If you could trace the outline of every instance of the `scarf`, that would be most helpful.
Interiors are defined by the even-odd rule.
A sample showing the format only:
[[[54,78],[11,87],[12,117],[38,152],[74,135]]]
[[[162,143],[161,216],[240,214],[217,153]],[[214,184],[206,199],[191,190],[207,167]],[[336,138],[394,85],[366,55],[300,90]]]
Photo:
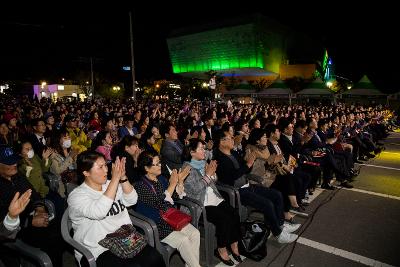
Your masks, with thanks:
[[[191,161],[189,163],[192,167],[196,169],[204,176],[205,174],[205,169],[206,161],[204,160],[197,160],[191,159]]]

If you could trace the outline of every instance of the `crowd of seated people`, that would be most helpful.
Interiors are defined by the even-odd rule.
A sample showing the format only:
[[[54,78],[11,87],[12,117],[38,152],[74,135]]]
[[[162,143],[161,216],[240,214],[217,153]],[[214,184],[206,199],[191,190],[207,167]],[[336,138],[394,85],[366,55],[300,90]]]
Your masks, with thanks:
[[[393,117],[393,112],[380,106],[344,105],[311,106],[305,105],[242,105],[193,102],[138,102],[119,100],[99,99],[83,102],[52,102],[44,97],[40,102],[24,98],[0,98],[3,109],[0,113],[0,188],[2,229],[7,230],[5,236],[10,237],[7,231],[15,231],[16,217],[21,221],[17,237],[49,254],[54,266],[62,266],[62,251],[66,248],[60,234],[60,220],[63,212],[68,206],[75,233],[74,239],[88,247],[95,256],[99,266],[110,266],[118,259],[96,243],[129,219],[126,211],[109,217],[114,202],[132,208],[154,221],[159,229],[161,241],[177,249],[187,266],[200,266],[200,231],[190,224],[180,231],[174,231],[158,213],[174,206],[174,199],[188,197],[198,200],[207,209],[207,219],[216,226],[217,258],[229,266],[233,264],[229,254],[237,261],[242,261],[238,249],[240,219],[237,209],[230,206],[217,189],[216,184],[224,184],[233,188],[240,194],[242,205],[254,208],[263,214],[265,222],[278,243],[294,242],[298,236],[294,233],[300,226],[293,218],[293,212],[307,212],[307,196],[312,194],[321,181],[321,189],[335,190],[335,179],[339,186],[350,188],[359,172],[355,164],[373,158],[385,148],[381,142],[389,133],[386,118]],[[162,266],[160,253],[148,247],[132,261],[119,261],[124,266],[135,264],[142,266]],[[24,200],[28,191],[31,200],[20,214],[10,211],[9,206],[17,200],[13,196],[20,194]],[[45,199],[54,202],[56,209],[53,219],[44,205]],[[142,260],[151,256],[155,265]],[[81,255],[77,254],[77,261],[81,262]],[[121,217],[121,222],[116,223],[116,217]],[[41,242],[43,236],[47,236],[46,242]],[[227,219],[231,223],[225,228]]]

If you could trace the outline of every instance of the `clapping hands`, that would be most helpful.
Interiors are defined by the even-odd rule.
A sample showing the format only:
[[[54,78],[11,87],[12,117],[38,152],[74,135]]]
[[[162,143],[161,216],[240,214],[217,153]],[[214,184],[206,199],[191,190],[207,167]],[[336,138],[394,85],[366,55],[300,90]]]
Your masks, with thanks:
[[[18,191],[14,196],[14,197],[11,202],[8,209],[8,215],[12,218],[14,219],[18,217],[20,213],[21,213],[24,211],[30,200],[30,198],[32,191],[33,190],[29,189],[26,191],[20,196],[20,194]]]
[[[112,179],[122,180],[126,179],[126,174],[125,167],[126,159],[124,156],[121,160],[118,156],[115,161],[112,165],[112,171],[111,176],[112,174]]]
[[[217,162],[216,160],[212,160],[209,164],[206,164],[205,168],[205,172],[209,177],[214,176],[217,168]]]

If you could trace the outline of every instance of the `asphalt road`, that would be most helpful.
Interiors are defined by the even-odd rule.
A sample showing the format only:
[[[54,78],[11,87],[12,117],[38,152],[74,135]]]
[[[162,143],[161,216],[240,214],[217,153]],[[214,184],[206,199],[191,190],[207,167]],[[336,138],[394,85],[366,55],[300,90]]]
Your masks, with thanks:
[[[310,215],[307,218],[296,216],[297,221],[303,223],[302,227],[298,232],[300,236],[296,243],[283,246],[272,240],[268,241],[268,255],[261,263],[248,260],[238,266],[242,267],[275,266],[305,266],[400,266],[400,249],[397,243],[400,239],[400,133],[393,133],[384,141],[386,150],[376,157],[361,165],[361,172],[353,184],[355,188],[350,190],[339,188],[334,191],[324,191],[312,201],[306,212]]]

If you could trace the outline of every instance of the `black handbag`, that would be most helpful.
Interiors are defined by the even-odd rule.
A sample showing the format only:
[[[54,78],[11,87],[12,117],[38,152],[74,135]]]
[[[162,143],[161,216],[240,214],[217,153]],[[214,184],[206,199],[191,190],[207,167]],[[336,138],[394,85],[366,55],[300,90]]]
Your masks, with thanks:
[[[241,223],[241,229],[242,237],[239,243],[239,250],[240,254],[255,261],[260,261],[267,256],[267,249],[266,245],[268,238],[270,234],[270,230],[264,223],[252,221],[249,221]]]

